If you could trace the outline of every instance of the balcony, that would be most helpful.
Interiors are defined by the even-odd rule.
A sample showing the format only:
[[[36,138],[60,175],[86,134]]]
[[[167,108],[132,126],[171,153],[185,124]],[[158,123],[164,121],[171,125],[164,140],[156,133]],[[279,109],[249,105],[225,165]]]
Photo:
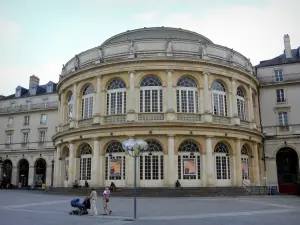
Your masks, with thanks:
[[[177,119],[178,121],[193,122],[200,122],[201,120],[201,116],[200,114],[188,113],[177,113]]]
[[[40,110],[52,108],[57,108],[59,103],[60,102],[56,101],[54,102],[49,102],[49,103],[45,105],[44,103],[31,104],[30,107],[27,105],[21,105],[12,107],[8,107],[0,108],[0,114],[7,114],[23,112],[34,110]]]
[[[139,113],[138,116],[138,121],[163,121],[164,119],[164,113]]]
[[[21,148],[28,148],[29,144],[28,146],[28,143],[21,143]]]
[[[288,125],[281,125],[278,127],[278,131],[281,132],[290,132],[290,126]]]
[[[12,144],[5,144],[5,149],[11,149],[12,148]]]
[[[104,116],[104,123],[110,124],[117,123],[122,123],[126,121],[126,115],[113,115],[109,116]]]
[[[40,141],[39,143],[38,141],[38,147],[41,148],[45,148],[45,142]]]
[[[78,122],[78,126],[81,128],[88,127],[92,126],[93,120],[91,117],[90,119],[86,119],[80,120]],[[65,128],[66,124],[63,129],[65,130]]]
[[[231,119],[229,117],[217,116],[213,116],[213,123],[224,124],[231,124]]]

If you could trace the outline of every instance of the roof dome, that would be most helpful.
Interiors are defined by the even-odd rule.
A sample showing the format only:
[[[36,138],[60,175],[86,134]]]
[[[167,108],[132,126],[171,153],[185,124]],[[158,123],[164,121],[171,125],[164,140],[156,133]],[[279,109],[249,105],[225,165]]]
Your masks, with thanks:
[[[144,28],[132,30],[129,30],[125,32],[116,35],[106,40],[102,45],[108,45],[127,41],[132,40],[155,39],[179,40],[198,41],[199,41],[203,43],[213,43],[213,42],[204,36],[197,33],[179,28],[161,27],[153,27],[149,28]]]

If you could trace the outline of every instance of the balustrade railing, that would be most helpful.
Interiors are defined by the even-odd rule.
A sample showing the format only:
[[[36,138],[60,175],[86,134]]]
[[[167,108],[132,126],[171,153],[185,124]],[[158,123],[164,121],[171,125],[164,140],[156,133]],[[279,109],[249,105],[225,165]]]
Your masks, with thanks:
[[[141,121],[163,121],[164,119],[164,114],[162,113],[139,113],[138,116],[138,120]]]
[[[43,103],[32,104],[28,105],[22,105],[0,108],[0,114],[11,113],[15,113],[25,111],[35,110],[40,109],[45,109],[54,108],[58,107],[59,102],[57,101],[53,102],[48,102],[47,104]]]
[[[213,121],[214,123],[225,124],[230,124],[231,122],[230,118],[228,117],[217,116],[213,116]]]
[[[112,115],[110,116],[104,116],[104,123],[109,123],[107,124],[114,123],[122,123],[126,121],[126,115]]]
[[[178,113],[177,116],[177,120],[180,121],[195,122],[200,122],[201,120],[201,116],[200,114],[184,113]]]
[[[88,127],[92,126],[93,120],[92,118],[88,119],[79,120],[78,125],[80,128],[87,127]]]

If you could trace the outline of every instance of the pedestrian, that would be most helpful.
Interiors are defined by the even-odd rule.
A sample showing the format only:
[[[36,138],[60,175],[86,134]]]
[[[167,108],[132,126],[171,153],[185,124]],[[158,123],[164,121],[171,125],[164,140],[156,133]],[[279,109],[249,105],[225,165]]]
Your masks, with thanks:
[[[91,193],[89,197],[90,201],[91,209],[91,215],[93,216],[97,216],[97,214],[98,216],[96,203],[97,199],[97,193],[93,187],[91,190]]]
[[[110,215],[112,212],[112,210],[108,209],[108,204],[110,197],[110,191],[108,185],[103,193],[103,203],[104,211],[104,215]]]

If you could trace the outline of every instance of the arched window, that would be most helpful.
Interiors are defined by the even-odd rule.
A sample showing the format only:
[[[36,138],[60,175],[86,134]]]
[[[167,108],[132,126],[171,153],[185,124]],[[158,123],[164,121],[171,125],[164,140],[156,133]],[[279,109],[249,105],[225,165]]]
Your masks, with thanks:
[[[68,120],[74,119],[73,118],[73,101],[74,101],[73,97],[73,93],[71,91],[68,96],[68,109],[67,114],[68,112]]]
[[[241,155],[242,171],[242,179],[244,180],[248,180],[248,181],[250,180],[249,165],[249,160],[248,151],[246,145],[243,145],[241,151]]]
[[[147,151],[153,153],[150,155],[145,154],[140,157],[140,180],[163,180],[164,178],[164,162],[163,149],[160,143],[154,140],[148,140],[147,142],[149,147]]]
[[[85,119],[92,118],[93,114],[93,96],[94,90],[92,85],[90,84],[83,90],[82,97],[82,118]]]
[[[216,144],[215,149],[215,154],[216,170],[217,180],[230,180],[230,166],[229,151],[228,146],[224,143],[220,142]]]
[[[212,99],[213,113],[214,115],[223,116],[227,116],[227,104],[226,91],[224,87],[220,82],[214,81],[212,85]]]
[[[108,86],[107,97],[107,115],[125,114],[126,112],[126,85],[124,81],[120,79],[115,79],[117,80],[113,80]]]
[[[177,103],[177,112],[182,113],[198,113],[198,96],[197,85],[195,81],[191,78],[187,77],[184,76],[179,79],[177,83],[177,89],[176,93]]]
[[[125,152],[122,147],[122,143],[121,143],[117,141],[112,141],[108,146],[106,150],[106,154],[105,175],[105,180],[109,181],[111,180],[120,181],[120,182],[125,180],[125,168],[126,164],[125,157]],[[117,186],[121,186],[124,184],[120,183],[116,183]],[[110,185],[110,182],[108,182],[107,185]]]
[[[238,114],[241,120],[246,120],[245,111],[245,101],[244,94],[243,90],[239,87],[237,89],[237,108]]]
[[[140,88],[140,112],[162,112],[162,84],[160,80],[155,76],[151,75],[146,77],[141,81]]]
[[[81,147],[80,152],[80,180],[84,181],[87,180],[91,180],[91,164],[92,154],[92,150],[90,146],[91,145],[85,144]]]
[[[194,141],[188,140],[181,143],[178,149],[179,154],[178,155],[178,179],[181,180],[179,179],[187,180],[192,179],[196,180],[201,178],[200,169],[200,149],[198,145]]]

